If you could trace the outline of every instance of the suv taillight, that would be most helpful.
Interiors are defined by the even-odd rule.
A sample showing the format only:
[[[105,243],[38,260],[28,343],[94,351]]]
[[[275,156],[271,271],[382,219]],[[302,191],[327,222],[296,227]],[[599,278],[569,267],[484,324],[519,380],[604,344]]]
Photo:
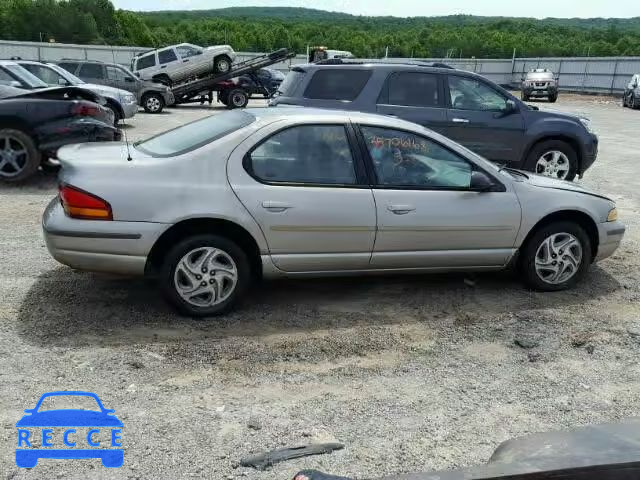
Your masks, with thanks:
[[[100,116],[101,112],[101,108],[96,104],[89,102],[79,101],[81,102],[75,102],[71,107],[71,114],[78,116],[88,116],[95,117]]]
[[[97,196],[70,185],[64,184],[59,185],[59,196],[65,213],[71,218],[93,220],[113,220],[111,207],[109,203]]]

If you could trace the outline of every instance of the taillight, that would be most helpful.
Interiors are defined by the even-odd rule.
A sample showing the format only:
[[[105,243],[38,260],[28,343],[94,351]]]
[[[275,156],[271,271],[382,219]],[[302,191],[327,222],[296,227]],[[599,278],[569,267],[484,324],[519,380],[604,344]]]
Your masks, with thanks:
[[[111,207],[109,203],[97,196],[70,185],[62,184],[59,187],[59,194],[62,206],[65,212],[69,217],[78,219],[99,220],[113,220]]]
[[[88,116],[95,117],[100,116],[101,112],[101,108],[97,105],[92,103],[86,102],[77,102],[72,105],[71,110],[71,114],[78,116]]]

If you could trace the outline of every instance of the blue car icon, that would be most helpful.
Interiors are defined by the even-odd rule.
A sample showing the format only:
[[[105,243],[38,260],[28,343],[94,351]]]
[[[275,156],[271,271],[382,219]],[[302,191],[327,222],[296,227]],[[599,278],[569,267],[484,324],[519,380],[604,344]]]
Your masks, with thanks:
[[[72,427],[91,427],[86,436],[88,446],[96,447],[101,446],[99,442],[94,442],[94,436],[100,433],[101,429],[110,430],[110,447],[120,447],[120,434],[123,424],[114,414],[114,410],[105,408],[96,393],[77,391],[58,391],[43,394],[33,409],[25,409],[25,415],[15,424],[18,429],[18,447],[15,452],[16,466],[23,468],[34,468],[40,458],[59,459],[83,459],[100,458],[105,467],[115,468],[121,467],[124,461],[124,452],[122,448],[55,448],[51,435],[52,430],[42,430],[43,438],[43,448],[20,448],[31,446],[29,439],[31,432],[26,428],[33,427],[44,428],[69,427],[63,434],[64,445],[68,447],[75,447],[76,441],[71,441],[71,435],[76,435],[76,430]],[[64,409],[38,411],[46,397],[75,396],[94,398],[100,410]]]

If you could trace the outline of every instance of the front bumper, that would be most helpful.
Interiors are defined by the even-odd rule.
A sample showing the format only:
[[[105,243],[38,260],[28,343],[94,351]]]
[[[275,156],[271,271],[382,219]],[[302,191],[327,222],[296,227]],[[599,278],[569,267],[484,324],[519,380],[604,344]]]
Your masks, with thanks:
[[[526,96],[550,96],[557,95],[558,91],[558,87],[550,86],[542,88],[528,87],[523,87],[523,91]]]
[[[626,228],[622,222],[619,221],[609,222],[598,224],[599,245],[596,257],[595,257],[594,261],[598,261],[606,258],[612,255],[619,246],[624,236]]]
[[[50,203],[44,213],[42,222],[45,242],[50,253],[58,262],[76,269],[90,271],[139,276],[144,275],[148,254],[159,237],[169,225],[149,222],[98,221],[73,219],[66,216],[57,196]]]
[[[132,102],[126,103],[121,103],[124,115],[124,118],[131,118],[135,116],[138,111],[138,103],[136,99],[135,98]]]

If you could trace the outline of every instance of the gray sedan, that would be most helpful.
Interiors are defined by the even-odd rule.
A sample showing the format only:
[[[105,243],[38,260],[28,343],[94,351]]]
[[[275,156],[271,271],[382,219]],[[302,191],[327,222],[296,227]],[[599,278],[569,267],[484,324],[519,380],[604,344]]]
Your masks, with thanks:
[[[64,147],[57,152],[62,165],[60,194],[47,208],[42,222],[48,249],[58,261],[77,269],[156,277],[166,298],[185,315],[206,316],[226,312],[241,298],[252,281],[264,277],[293,277],[346,274],[500,270],[514,264],[529,287],[550,292],[574,286],[586,273],[591,262],[609,257],[619,246],[625,231],[612,200],[572,183],[498,167],[452,141],[423,127],[393,118],[364,113],[296,108],[237,110],[209,117],[129,146],[123,143],[86,144]]]

